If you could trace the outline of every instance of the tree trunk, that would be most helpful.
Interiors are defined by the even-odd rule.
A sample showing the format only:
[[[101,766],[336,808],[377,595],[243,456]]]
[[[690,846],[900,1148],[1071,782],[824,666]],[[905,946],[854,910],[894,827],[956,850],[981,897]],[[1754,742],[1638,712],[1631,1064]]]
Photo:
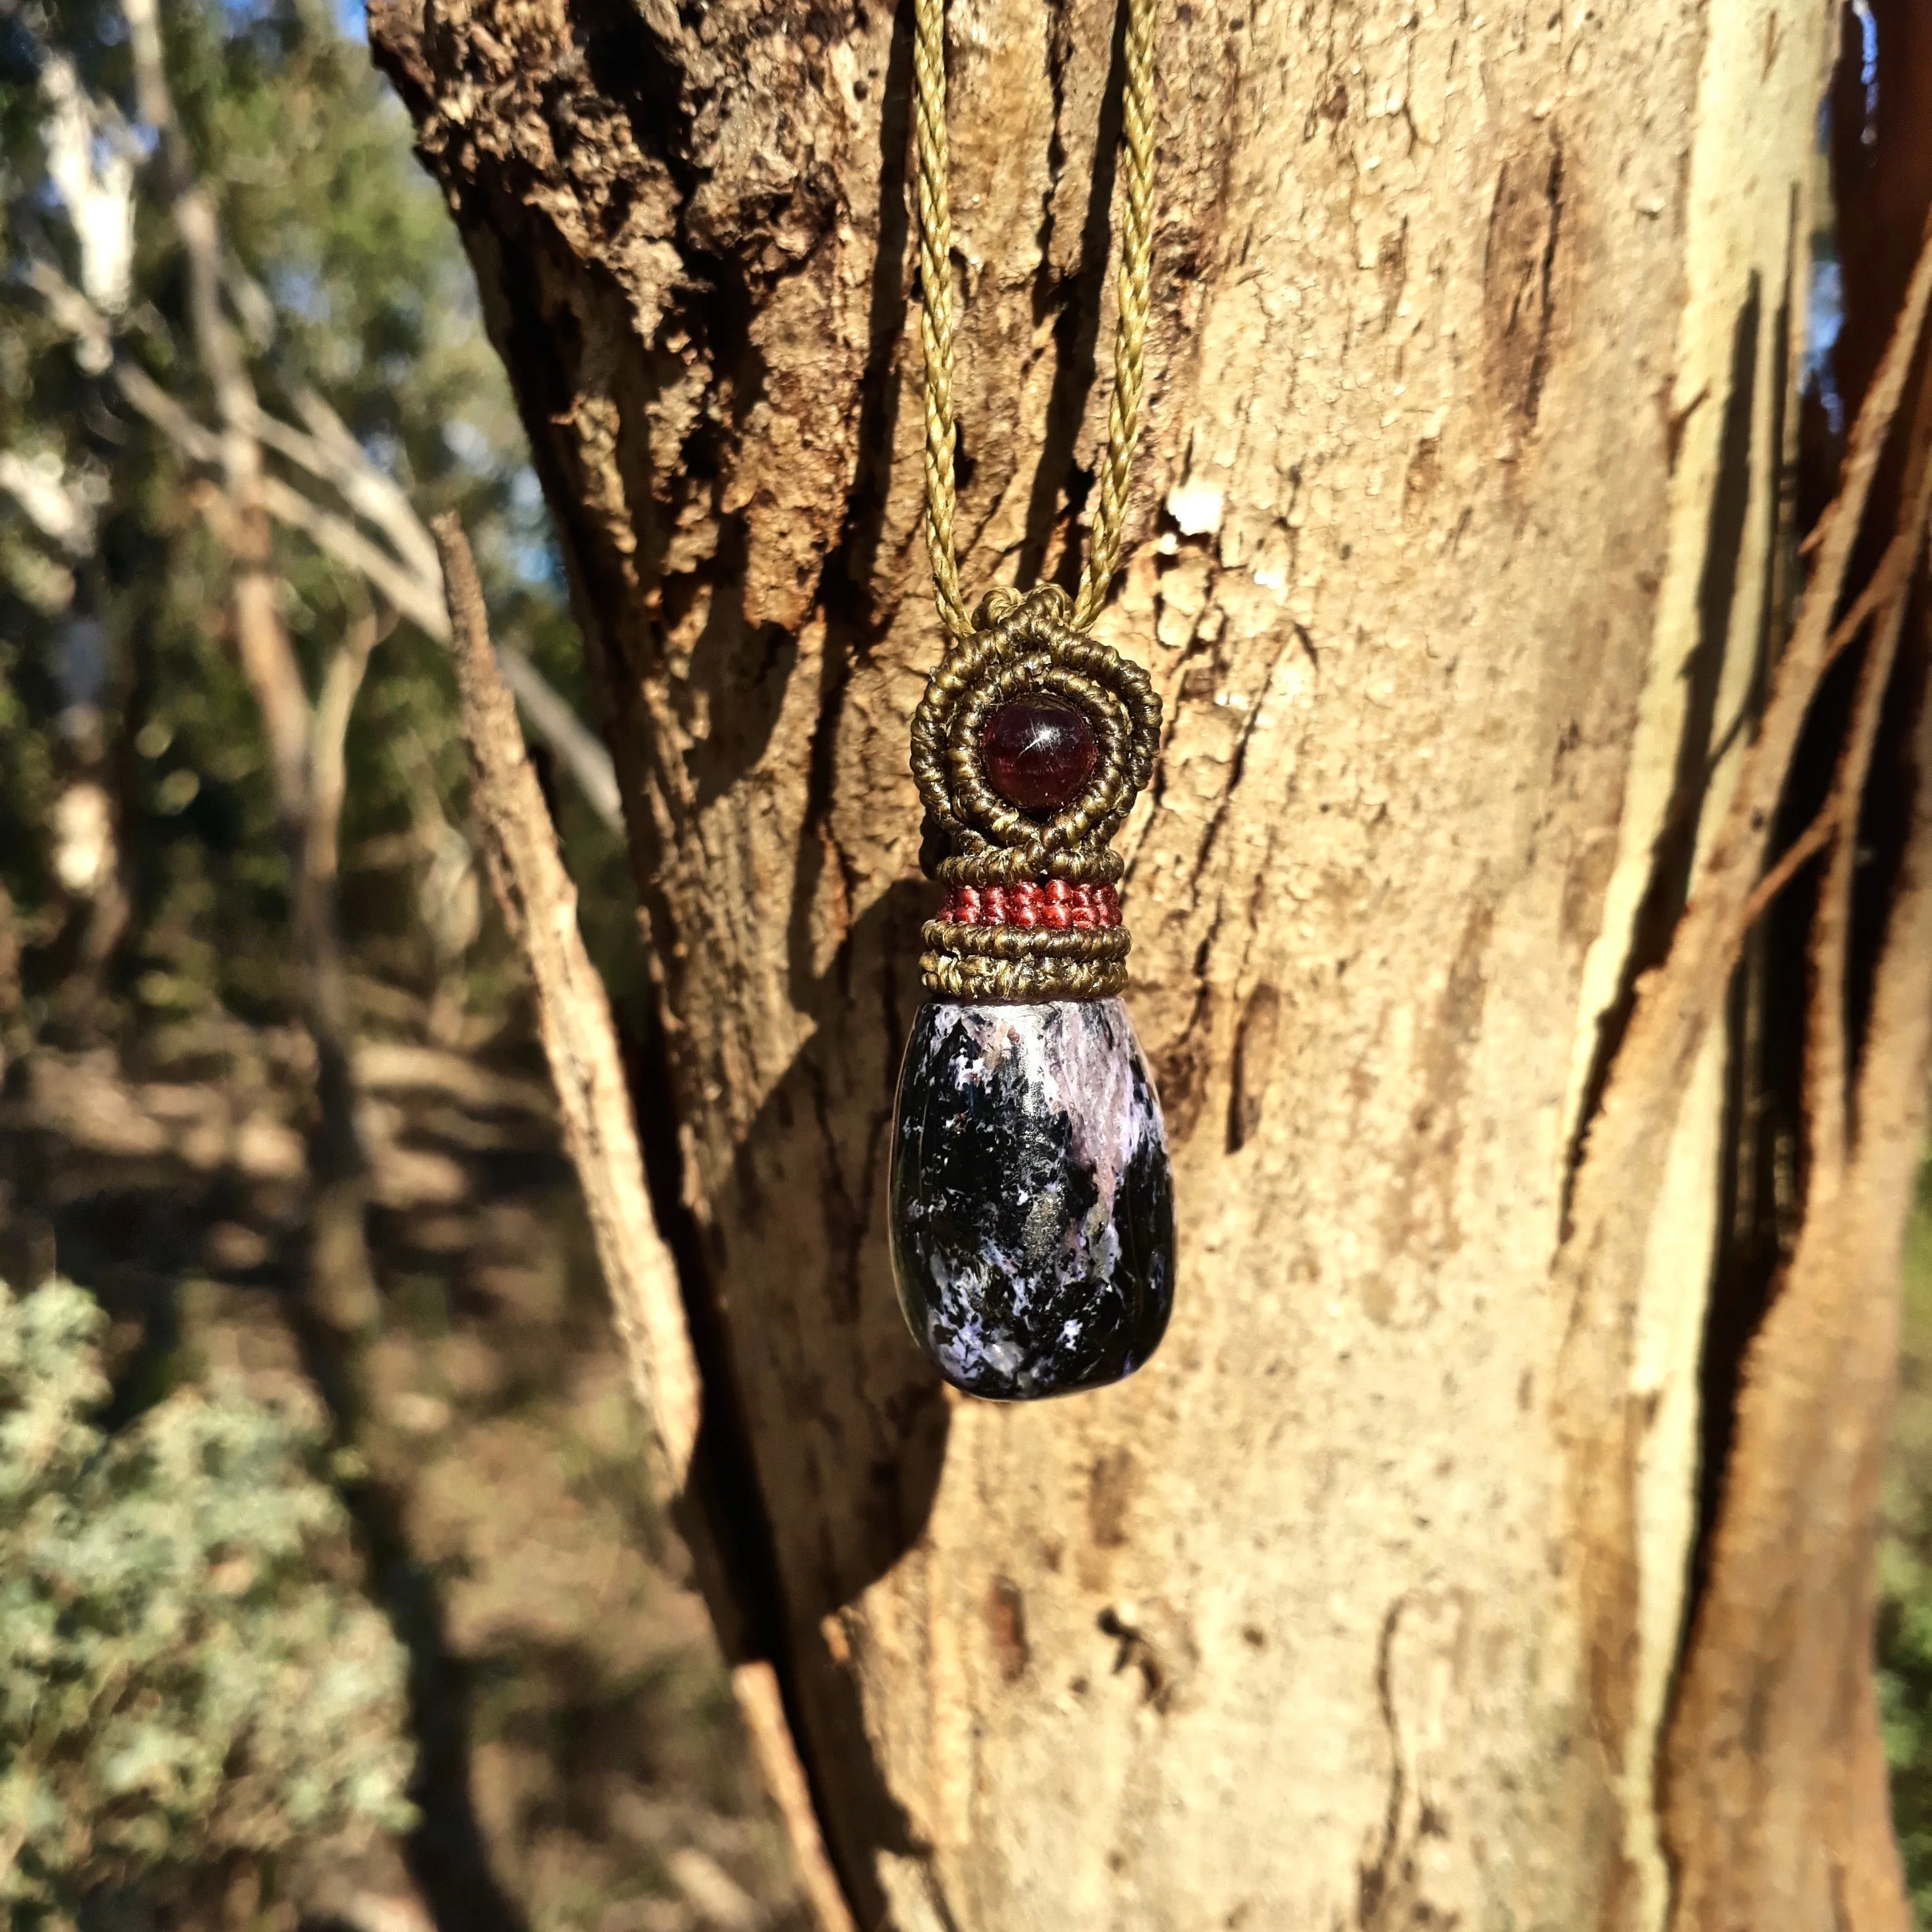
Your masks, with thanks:
[[[1831,10],[1810,0],[1630,0],[1620,8],[1492,13],[1376,0],[1164,7],[1151,406],[1123,579],[1100,634],[1151,670],[1170,720],[1159,777],[1125,833],[1136,1018],[1159,1074],[1174,1153],[1183,1256],[1174,1326],[1154,1364],[1117,1391],[1012,1409],[949,1398],[904,1335],[886,1263],[884,1186],[896,1058],[918,1000],[920,815],[906,762],[909,718],[942,643],[919,536],[920,412],[907,205],[910,10],[386,0],[371,27],[464,233],[528,424],[604,692],[657,977],[662,1033],[639,1097],[659,1210],[677,1249],[707,1388],[698,1489],[734,1564],[722,1628],[773,1657],[839,1872],[860,1924],[926,1929],[1660,1926],[1670,1908],[1655,1775],[1699,1529],[1700,1358],[1724,1178],[1727,1040],[1714,1032],[1685,1087],[1634,1281],[1604,1321],[1613,1358],[1566,1371],[1565,1206],[1639,975],[1661,958],[1760,696],[1790,561],[1785,473]],[[1120,20],[1100,1],[955,0],[950,25],[965,585],[1071,578],[1106,398],[1108,207],[1120,104]],[[1623,1508],[1585,1524],[1578,1444],[1615,1460]]]

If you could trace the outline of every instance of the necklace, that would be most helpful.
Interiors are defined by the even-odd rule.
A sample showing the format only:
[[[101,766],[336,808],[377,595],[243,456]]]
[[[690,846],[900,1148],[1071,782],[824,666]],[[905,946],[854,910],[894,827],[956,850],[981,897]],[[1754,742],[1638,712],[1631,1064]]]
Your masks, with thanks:
[[[1152,245],[1154,0],[1127,0],[1123,128],[1123,227],[1114,380],[1096,502],[1078,591],[994,590],[969,614],[960,589],[954,542],[953,316],[943,0],[915,0],[916,147],[925,385],[926,536],[946,646],[913,720],[911,760],[945,904],[923,928],[926,1001],[916,1018],[900,1075],[890,1186],[894,1276],[913,1335],[946,1380],[970,1394],[1009,1400],[1036,1399],[1121,1380],[1148,1358],[1166,1328],[1174,1292],[1174,1209],[1165,1131],[1154,1083],[1122,1001],[1130,943],[1118,890],[1124,863],[1110,844],[1154,767],[1162,706],[1144,673],[1090,635],[1115,573],[1142,392]]]

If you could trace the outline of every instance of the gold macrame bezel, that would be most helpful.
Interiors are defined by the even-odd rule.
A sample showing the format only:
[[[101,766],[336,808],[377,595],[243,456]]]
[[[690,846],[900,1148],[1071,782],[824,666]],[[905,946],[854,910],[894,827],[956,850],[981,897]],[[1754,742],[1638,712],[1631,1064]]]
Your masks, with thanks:
[[[1034,880],[1111,886],[1120,879],[1124,862],[1109,844],[1152,774],[1159,744],[1162,704],[1146,674],[1113,650],[1072,628],[1070,600],[1055,586],[1027,593],[997,592],[982,605],[974,631],[953,644],[931,676],[912,724],[912,771],[929,818],[952,848],[935,869],[948,887],[1013,886]],[[938,921],[926,923],[922,970],[928,988],[956,998],[1030,1000],[1110,996],[1124,986],[1130,940],[1124,927],[1075,931]],[[1094,772],[1079,797],[1044,822],[1023,814],[992,790],[983,772],[980,735],[998,705],[1035,690],[1077,704],[1093,723],[1100,752]]]
[[[938,878],[946,884],[1005,884],[1045,878],[1111,884],[1120,878],[1122,862],[1108,845],[1151,776],[1159,746],[1162,704],[1146,674],[1110,647],[1071,628],[1069,599],[1057,586],[1045,586],[1022,598],[988,598],[980,614],[991,621],[952,646],[932,675],[912,724],[912,771],[929,817],[950,838],[953,851],[938,867]],[[998,796],[986,781],[980,742],[985,722],[998,705],[1034,689],[1076,703],[1093,723],[1100,754],[1083,794],[1046,821],[1030,818]]]
[[[1119,562],[1143,394],[1154,246],[1155,0],[1126,0],[1120,155],[1120,249],[1113,386],[1077,596],[1053,589],[995,592],[969,618],[961,587],[956,545],[957,441],[952,390],[956,310],[946,111],[945,0],[914,0],[914,140],[920,319],[924,373],[926,533],[939,616],[951,644],[915,716],[912,766],[930,818],[952,848],[936,869],[949,887],[1112,886],[1124,867],[1107,844],[1151,774],[1158,744],[1160,704],[1144,674],[1088,635],[1105,604]],[[1111,995],[1125,982],[1125,928],[1064,930],[1056,915],[1054,926],[928,922],[922,967],[928,988],[957,997],[1038,1000]],[[1096,725],[1102,754],[1086,793],[1044,825],[1034,823],[992,793],[980,767],[978,728],[992,706],[1028,688],[1050,691],[1080,703]]]

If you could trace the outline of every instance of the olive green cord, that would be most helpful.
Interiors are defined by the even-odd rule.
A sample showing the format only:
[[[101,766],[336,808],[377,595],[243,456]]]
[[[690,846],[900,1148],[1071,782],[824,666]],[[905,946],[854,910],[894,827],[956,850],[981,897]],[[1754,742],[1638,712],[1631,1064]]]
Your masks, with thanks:
[[[956,433],[952,396],[955,340],[944,0],[914,0],[916,164],[925,381],[926,538],[940,613],[948,632],[956,639],[970,636],[974,626],[960,589],[955,538]],[[1075,631],[1089,631],[1104,604],[1116,569],[1144,384],[1144,348],[1150,308],[1154,148],[1154,100],[1155,0],[1127,0],[1123,127],[1122,238],[1114,379],[1096,506],[1071,622]]]
[[[914,718],[911,764],[932,826],[946,842],[936,875],[952,889],[1008,887],[1034,880],[1112,886],[1124,869],[1110,842],[1151,775],[1159,743],[1161,703],[1145,673],[1089,635],[1116,572],[1143,394],[1152,248],[1154,0],[1126,0],[1121,250],[1114,381],[1091,525],[1077,596],[1046,584],[1025,593],[997,589],[970,613],[960,586],[956,543],[956,427],[952,391],[955,343],[943,0],[914,0],[915,122],[925,393],[926,533],[940,614],[950,642]],[[922,975],[928,989],[954,999],[1043,1000],[1112,997],[1125,986],[1130,938],[1124,926],[1078,930],[940,920],[925,924]],[[1043,821],[1019,812],[990,787],[982,768],[982,733],[998,707],[1030,693],[1072,702],[1085,713],[1094,730],[1098,763],[1081,796]]]

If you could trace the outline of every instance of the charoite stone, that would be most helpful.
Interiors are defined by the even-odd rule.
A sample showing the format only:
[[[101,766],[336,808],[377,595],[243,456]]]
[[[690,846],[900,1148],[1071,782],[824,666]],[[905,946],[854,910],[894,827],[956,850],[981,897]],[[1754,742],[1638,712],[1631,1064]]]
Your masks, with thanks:
[[[1108,999],[1012,1005],[929,1000],[918,1013],[902,1070],[891,1159],[892,1252],[900,1299],[916,1339],[950,1383],[973,1395],[1018,1401],[1115,1382],[1146,1362],[1166,1329],[1173,1294],[1174,1229],[1171,1177],[1162,1119],[1152,1079],[1122,1002]]]

